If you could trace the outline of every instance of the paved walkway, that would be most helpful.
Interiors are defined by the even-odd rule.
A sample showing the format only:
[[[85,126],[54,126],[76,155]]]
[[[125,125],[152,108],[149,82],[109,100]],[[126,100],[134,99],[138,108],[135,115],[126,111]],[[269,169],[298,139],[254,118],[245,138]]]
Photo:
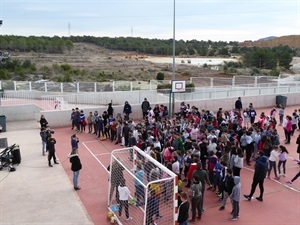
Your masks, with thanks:
[[[115,145],[109,141],[98,141],[93,134],[79,133],[79,152],[83,167],[79,179],[80,191],[75,192],[71,183],[72,175],[67,155],[70,151],[70,137],[74,132],[69,127],[56,129],[54,135],[57,140],[57,154],[61,163],[52,168],[48,167],[46,158],[41,155],[40,148],[39,127],[35,120],[29,122],[7,123],[8,132],[0,134],[0,137],[7,137],[9,145],[16,143],[20,144],[22,159],[22,163],[17,167],[17,171],[12,173],[5,171],[0,171],[0,225],[50,224],[69,225],[110,224],[106,221],[108,184],[107,182],[108,174],[105,167],[109,164],[109,157],[112,150],[121,147]],[[213,192],[206,192],[205,199],[205,212],[199,224],[220,224],[224,225],[235,223],[246,225],[251,225],[255,224],[266,225],[272,224],[279,225],[287,224],[292,225],[298,225],[300,220],[300,180],[295,181],[291,188],[284,183],[293,177],[299,170],[299,166],[290,159],[298,158],[295,141],[300,131],[296,131],[290,145],[286,145],[290,152],[287,164],[287,177],[278,180],[265,180],[265,189],[264,202],[259,202],[253,199],[250,203],[241,196],[241,213],[238,221],[228,221],[231,211],[229,206],[223,211],[218,210],[219,206],[218,199]],[[242,194],[249,194],[253,175],[253,166],[246,166],[241,172]],[[292,111],[300,106],[287,107],[286,114],[291,114]],[[269,114],[270,109],[259,109],[258,113],[263,111]],[[283,138],[282,128],[277,126],[279,132]],[[140,224],[134,219],[130,224]],[[259,193],[258,188],[254,197]],[[158,225],[163,224],[157,221]]]
[[[41,150],[41,142],[39,136],[39,124],[35,121],[26,121],[24,122],[11,122],[7,124],[7,132],[0,134],[0,138],[7,137],[9,146],[15,143],[19,144],[22,157],[22,161],[15,172],[9,172],[5,170],[0,171],[0,225],[25,225],[33,224],[38,225],[42,224],[46,225],[89,225],[93,224],[86,211],[76,192],[71,189],[72,185],[62,166],[57,164],[52,168],[48,167],[46,156],[42,156]]]

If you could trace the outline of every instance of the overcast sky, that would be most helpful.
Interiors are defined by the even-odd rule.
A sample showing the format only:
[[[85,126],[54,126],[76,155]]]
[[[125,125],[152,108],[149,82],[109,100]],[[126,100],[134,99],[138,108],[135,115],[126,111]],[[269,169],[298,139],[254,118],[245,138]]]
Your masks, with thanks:
[[[53,36],[84,35],[118,37],[130,37],[128,36],[147,38],[169,39],[173,37],[173,12],[174,0],[50,0],[0,0],[0,17],[3,21],[1,28],[1,35],[44,36]],[[240,41],[257,39],[270,36],[280,36],[296,34],[300,34],[300,21],[299,8],[300,0],[175,0],[175,38],[186,40]]]

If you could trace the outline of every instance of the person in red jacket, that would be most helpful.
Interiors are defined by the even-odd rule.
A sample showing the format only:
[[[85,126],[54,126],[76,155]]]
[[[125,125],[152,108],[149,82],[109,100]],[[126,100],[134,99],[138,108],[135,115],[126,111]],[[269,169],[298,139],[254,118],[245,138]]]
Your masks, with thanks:
[[[190,164],[187,176],[188,178],[188,184],[184,187],[188,187],[188,189],[191,185],[191,181],[193,180],[193,173],[197,168],[197,164],[199,160],[199,158],[195,157],[193,159],[193,163]]]

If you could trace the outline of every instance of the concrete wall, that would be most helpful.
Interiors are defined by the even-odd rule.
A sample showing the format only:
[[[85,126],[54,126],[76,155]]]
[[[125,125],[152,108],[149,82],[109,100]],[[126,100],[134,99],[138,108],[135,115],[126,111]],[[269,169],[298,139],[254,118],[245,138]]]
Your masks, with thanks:
[[[32,104],[30,105],[26,105],[6,106],[1,106],[0,109],[0,115],[5,115],[6,117],[6,121],[20,121],[31,120],[35,120],[40,118],[41,112],[42,109],[36,105]]]
[[[217,111],[220,106],[224,110],[230,110],[234,108],[234,104],[237,99],[235,96],[235,98],[215,99],[211,100],[191,101],[184,101],[192,106],[194,105],[199,108],[199,110],[205,109],[209,109],[215,111]],[[61,110],[59,111],[42,111],[41,113],[45,115],[49,123],[52,127],[63,126],[70,126],[70,118],[71,110]],[[276,95],[263,95],[265,96],[242,97],[243,107],[248,107],[251,102],[255,108],[270,108],[275,106],[276,100]],[[300,105],[300,94],[299,93],[295,94],[289,94],[283,95],[288,97],[287,101],[287,105]],[[132,105],[132,111],[131,118],[142,118],[141,105],[139,104],[137,105]],[[93,112],[97,110],[100,114],[108,108],[106,107],[96,107],[92,108],[85,108],[83,109],[86,116],[90,111]],[[123,112],[123,106],[114,106],[115,114]],[[179,111],[180,101],[175,103],[175,111]],[[160,104],[163,104],[169,106],[169,102],[165,101]],[[151,105],[152,107],[155,105]]]
[[[24,105],[20,106],[5,106],[0,107],[0,115],[4,115],[7,117],[7,121],[37,120],[39,120],[41,114],[44,114],[49,123],[50,127],[55,127],[70,126],[70,120],[71,110],[42,111],[38,106],[34,105]],[[224,110],[229,110],[233,109],[237,97],[230,97],[232,98],[213,99],[184,101],[192,106],[194,105],[200,109],[198,110],[207,109],[217,111],[220,106]],[[253,103],[254,108],[267,108],[274,107],[276,102],[276,95],[271,95],[256,96],[246,97],[242,97],[243,107],[248,107],[249,103]],[[285,94],[284,96],[288,97],[287,101],[287,105],[300,105],[300,93],[295,93],[291,94]],[[140,104],[132,104],[132,111],[131,118],[142,118],[141,106]],[[96,110],[102,114],[108,107],[91,107],[89,108],[83,108],[85,115]],[[114,106],[115,114],[123,112],[123,106]],[[168,99],[161,95],[161,104],[169,106]],[[179,111],[179,107],[182,100],[175,102],[175,111]],[[154,107],[153,103],[151,106]]]

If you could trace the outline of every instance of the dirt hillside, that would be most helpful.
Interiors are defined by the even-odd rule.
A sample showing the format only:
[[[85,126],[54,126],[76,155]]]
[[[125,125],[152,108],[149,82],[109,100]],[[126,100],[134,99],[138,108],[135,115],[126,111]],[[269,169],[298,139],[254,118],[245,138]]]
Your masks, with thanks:
[[[165,79],[171,79],[172,75],[172,66],[168,64],[159,64],[150,62],[143,60],[148,55],[138,55],[137,53],[133,52],[112,51],[92,44],[82,43],[75,43],[74,48],[70,53],[66,52],[63,54],[48,54],[29,52],[31,53],[25,53],[15,52],[11,53],[13,57],[24,60],[25,59],[30,59],[32,63],[35,63],[36,67],[39,68],[46,66],[50,68],[55,64],[61,65],[62,64],[68,64],[75,68],[87,71],[87,76],[77,78],[77,80],[90,81],[94,81],[99,73],[104,74],[108,80],[146,80],[155,79],[158,72],[163,72],[165,75]],[[212,70],[189,65],[176,65],[176,79],[189,80],[190,76],[197,77],[204,77],[227,76],[217,71]]]

